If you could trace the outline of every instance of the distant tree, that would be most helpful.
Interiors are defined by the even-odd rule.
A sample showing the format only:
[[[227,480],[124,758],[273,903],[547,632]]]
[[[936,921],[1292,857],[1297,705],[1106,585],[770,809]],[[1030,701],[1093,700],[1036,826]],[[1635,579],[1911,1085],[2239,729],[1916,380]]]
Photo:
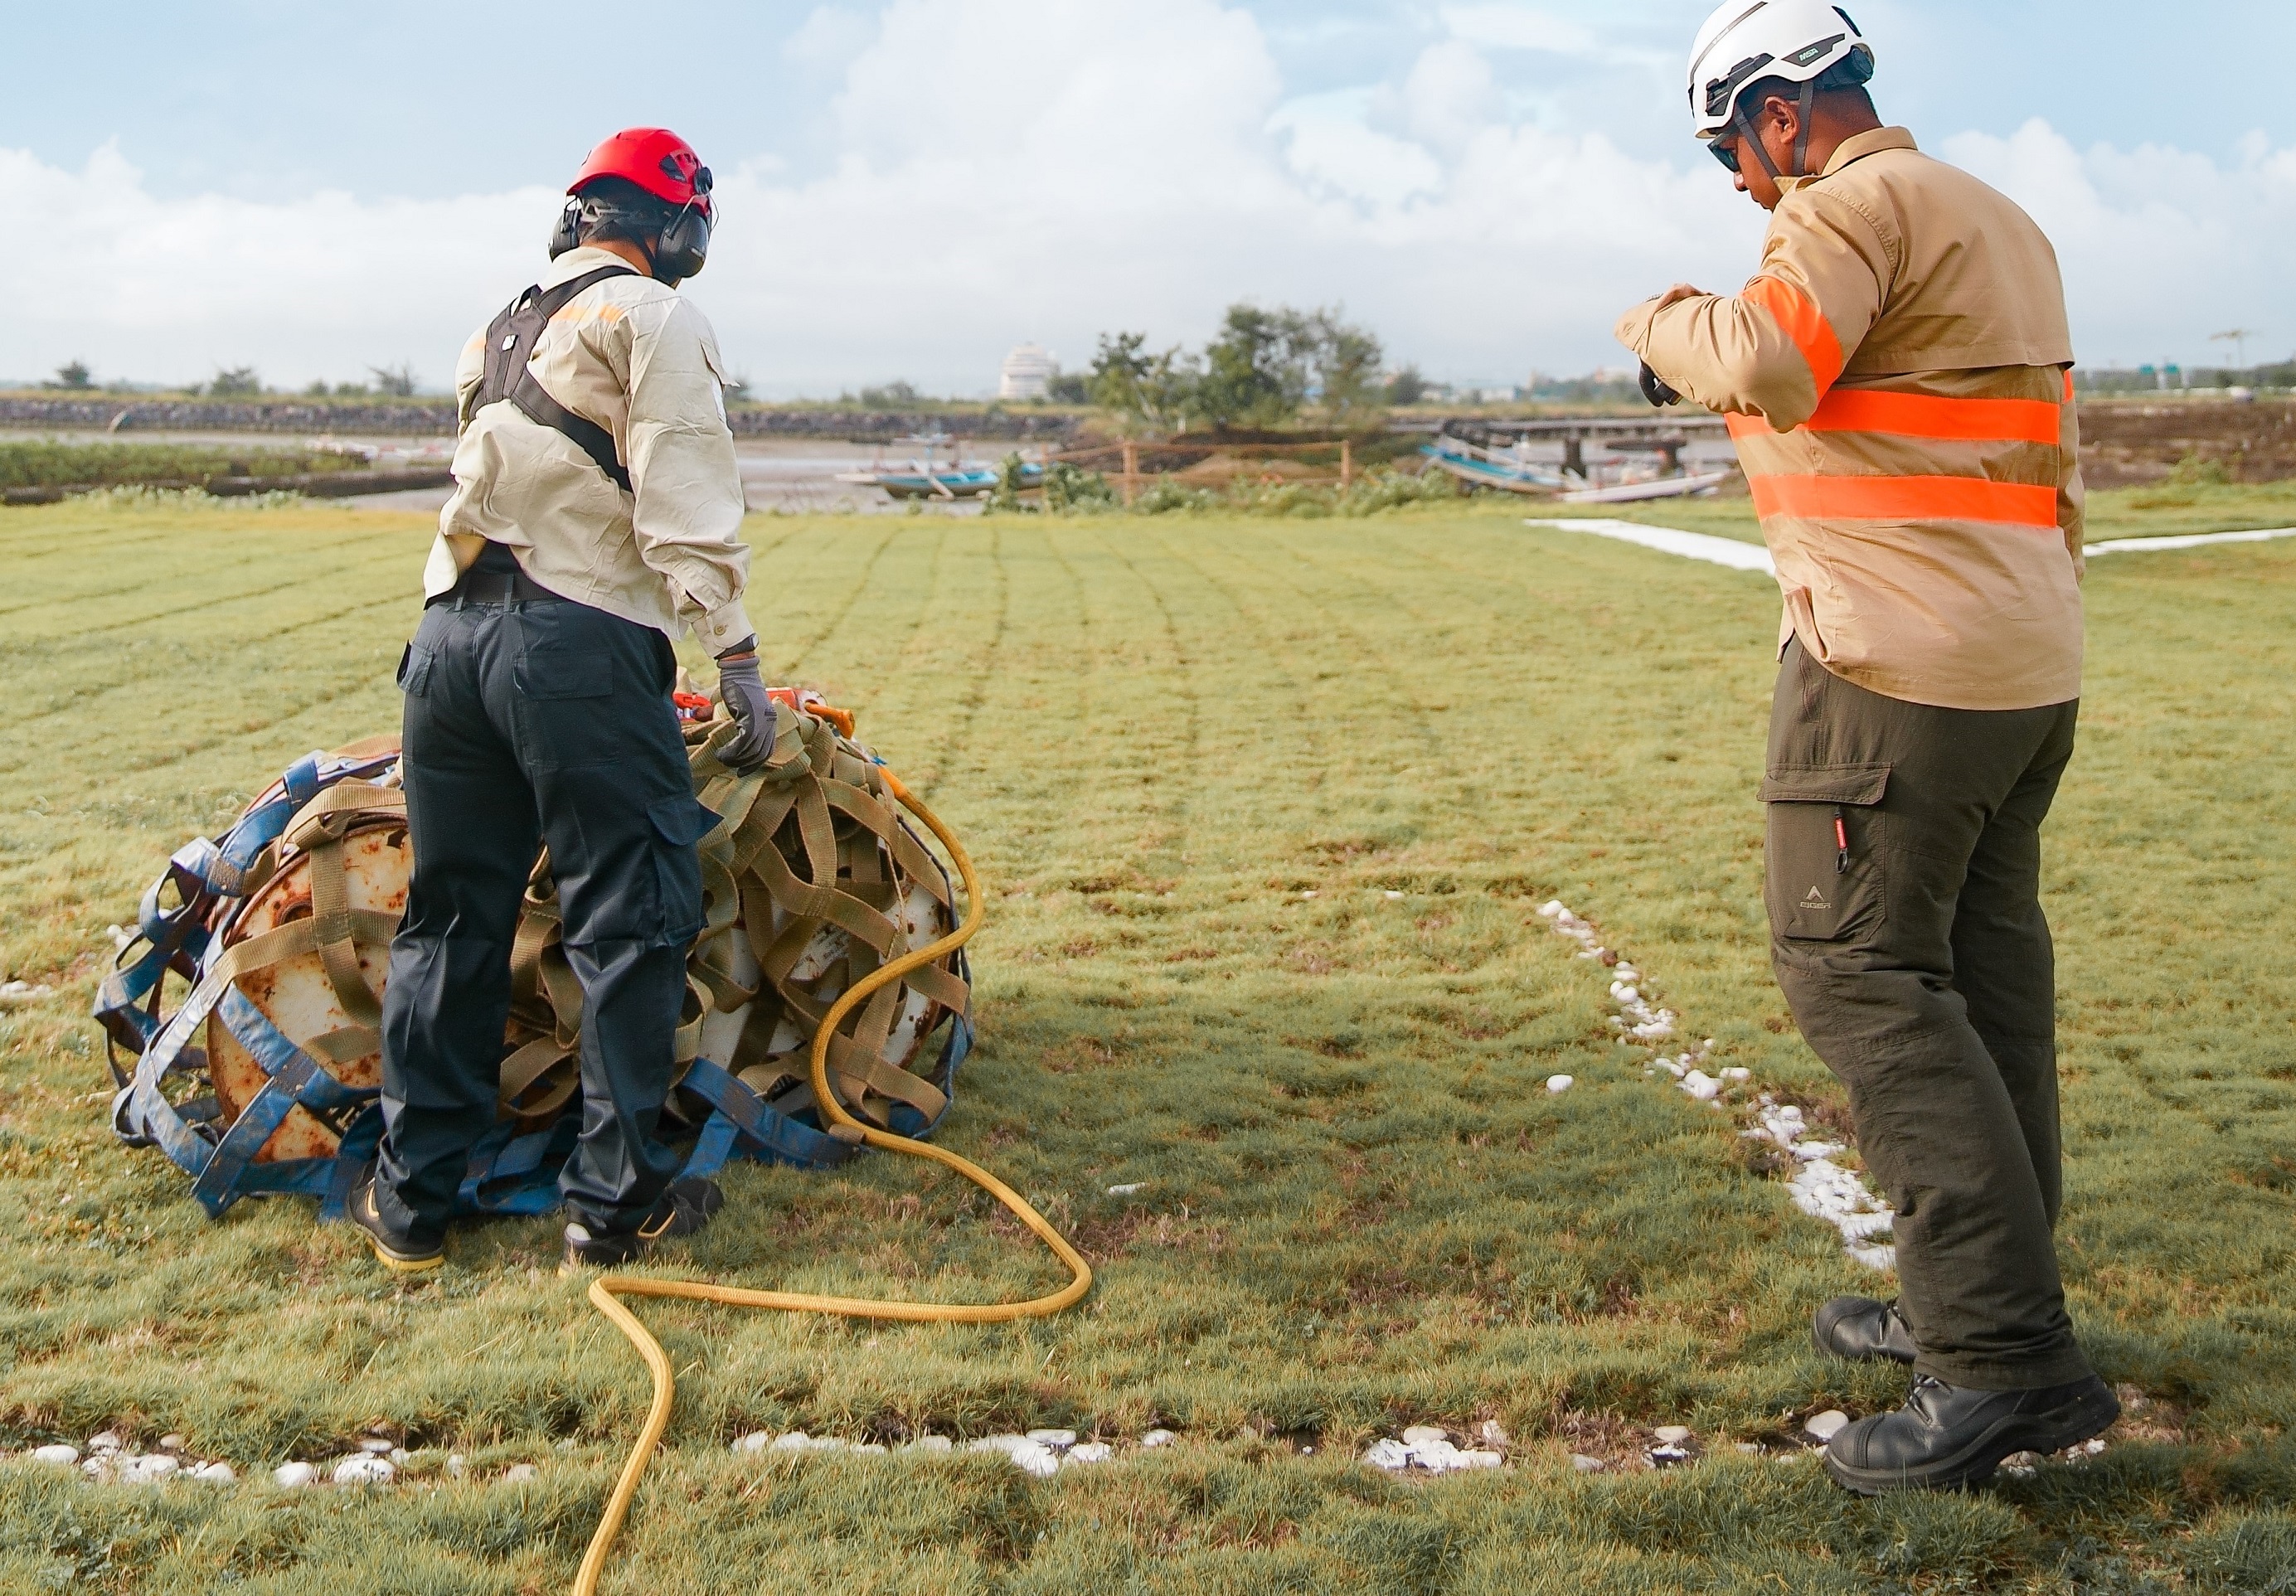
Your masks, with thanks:
[[[206,393],[214,397],[238,397],[261,395],[263,388],[256,369],[250,365],[236,368],[218,368],[216,376],[206,387]]]
[[[1384,354],[1375,335],[1343,321],[1338,307],[1303,312],[1283,307],[1269,309],[1242,302],[1227,309],[1221,333],[1206,349],[1206,370],[1198,397],[1197,413],[1215,426],[1280,426],[1295,419],[1311,396],[1337,421],[1350,420],[1375,405],[1381,397],[1377,376]]]
[[[1379,376],[1385,356],[1379,340],[1367,330],[1341,321],[1339,308],[1316,312],[1306,320],[1315,387],[1323,406],[1335,422],[1346,422],[1378,407],[1385,397]]]
[[[1203,379],[1195,363],[1177,346],[1153,355],[1147,353],[1145,333],[1103,334],[1085,389],[1090,401],[1115,413],[1132,428],[1154,432],[1170,432],[1183,429],[1189,415],[1197,409],[1199,389]]]
[[[84,361],[74,359],[56,368],[54,387],[68,390],[84,391],[94,388],[91,370]]]
[[[403,363],[396,368],[372,366],[368,368],[373,378],[375,391],[386,397],[412,397],[417,391],[416,379],[410,363]]]
[[[1388,403],[1398,405],[1416,405],[1429,394],[1429,383],[1415,364],[1408,364],[1397,372],[1386,385],[1385,397]]]
[[[1057,372],[1048,380],[1046,397],[1052,402],[1072,405],[1084,405],[1091,402],[1091,376],[1089,372]]]
[[[914,386],[906,380],[897,380],[884,386],[862,388],[858,401],[864,407],[880,410],[896,410],[915,406],[924,397]]]

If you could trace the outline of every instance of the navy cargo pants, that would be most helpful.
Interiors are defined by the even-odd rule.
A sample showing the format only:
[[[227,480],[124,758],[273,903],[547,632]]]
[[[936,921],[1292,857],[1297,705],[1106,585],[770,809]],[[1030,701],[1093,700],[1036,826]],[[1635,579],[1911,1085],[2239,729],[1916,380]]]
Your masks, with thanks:
[[[653,1134],[674,1072],[674,1035],[685,988],[685,951],[703,923],[696,843],[710,819],[694,798],[672,703],[675,657],[661,634],[573,602],[476,602],[460,590],[429,606],[402,664],[405,783],[414,867],[406,913],[393,943],[384,1006],[379,1203],[387,1219],[435,1232],[446,1224],[473,1145],[494,1123],[511,990],[510,955],[537,844],[546,842],[563,919],[564,952],[585,993],[579,1066],[583,1101],[580,1140],[559,1183],[570,1215],[596,1233],[635,1229],[677,1173],[678,1158]],[[488,586],[464,580],[474,593],[504,593],[501,575]],[[488,550],[479,569],[505,569],[504,556]]]

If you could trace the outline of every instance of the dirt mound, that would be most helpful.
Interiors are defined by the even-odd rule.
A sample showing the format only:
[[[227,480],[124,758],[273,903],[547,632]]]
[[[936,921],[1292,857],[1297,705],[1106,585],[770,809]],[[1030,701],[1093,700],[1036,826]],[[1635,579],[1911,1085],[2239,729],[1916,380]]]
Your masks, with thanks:
[[[2187,457],[2220,466],[2232,481],[2261,482],[2296,477],[2296,403],[2287,400],[2166,399],[2159,401],[2089,401],[2080,405],[2081,455],[2086,482],[2093,487],[2141,485],[2161,480]]]

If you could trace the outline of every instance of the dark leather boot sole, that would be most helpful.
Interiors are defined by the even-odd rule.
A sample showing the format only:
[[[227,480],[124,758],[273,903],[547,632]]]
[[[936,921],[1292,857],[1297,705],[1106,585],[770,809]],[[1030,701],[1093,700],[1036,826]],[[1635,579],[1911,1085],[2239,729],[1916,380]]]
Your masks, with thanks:
[[[1824,1457],[1827,1471],[1837,1483],[1860,1495],[1872,1496],[1899,1490],[1952,1488],[1980,1481],[1993,1475],[2003,1459],[2021,1452],[2051,1454],[2090,1439],[2110,1427],[2120,1415],[2120,1403],[2100,1379],[2076,1387],[2070,1399],[2055,1408],[2038,1412],[2006,1414],[1949,1453],[1918,1464],[1885,1469],[1866,1469],[1841,1461],[1830,1444]]]

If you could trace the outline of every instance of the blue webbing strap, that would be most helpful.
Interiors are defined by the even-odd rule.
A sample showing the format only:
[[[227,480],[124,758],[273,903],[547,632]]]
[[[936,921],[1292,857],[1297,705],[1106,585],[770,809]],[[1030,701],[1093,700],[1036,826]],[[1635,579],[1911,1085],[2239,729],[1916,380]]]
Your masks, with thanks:
[[[807,1126],[770,1107],[748,1087],[708,1059],[695,1058],[681,1084],[712,1105],[714,1120],[722,1115],[737,1134],[740,1155],[807,1169],[825,1170],[840,1166],[853,1157],[857,1147]]]
[[[202,892],[240,896],[247,886],[245,872],[263,848],[282,835],[292,816],[326,784],[382,766],[398,757],[338,765],[316,750],[291,765],[281,778],[282,795],[243,814],[219,839],[194,839],[171,855],[168,870],[147,888],[138,905],[138,929],[152,946],[135,964],[108,975],[99,987],[94,1015],[124,1045],[130,1038],[121,1034],[121,1024],[147,1048],[160,1027],[154,1019],[135,1008],[164,978],[167,969],[178,951],[200,960],[206,953],[209,934],[195,917]],[[182,900],[173,912],[160,909],[159,895],[172,880]]]
[[[707,1120],[677,1178],[684,1179],[712,1175],[721,1168],[734,1150],[738,1132],[733,1121],[722,1111],[713,1110]]]
[[[346,1086],[286,1036],[235,987],[228,987],[217,1004],[216,1014],[270,1078],[218,1142],[194,1182],[193,1194],[212,1215],[218,1215],[248,1190],[280,1190],[279,1185],[250,1183],[257,1155],[296,1105],[327,1113],[364,1106],[378,1095],[374,1090]],[[297,1181],[288,1190],[326,1191],[340,1154],[332,1159],[293,1161],[312,1166],[308,1176],[315,1184],[299,1183],[306,1176],[282,1176]]]
[[[582,1115],[578,1111],[564,1113],[546,1129],[519,1136],[512,1122],[502,1122],[490,1128],[472,1150],[465,1176],[457,1192],[456,1212],[462,1215],[528,1216],[548,1213],[561,1205],[557,1177],[578,1138]]]

